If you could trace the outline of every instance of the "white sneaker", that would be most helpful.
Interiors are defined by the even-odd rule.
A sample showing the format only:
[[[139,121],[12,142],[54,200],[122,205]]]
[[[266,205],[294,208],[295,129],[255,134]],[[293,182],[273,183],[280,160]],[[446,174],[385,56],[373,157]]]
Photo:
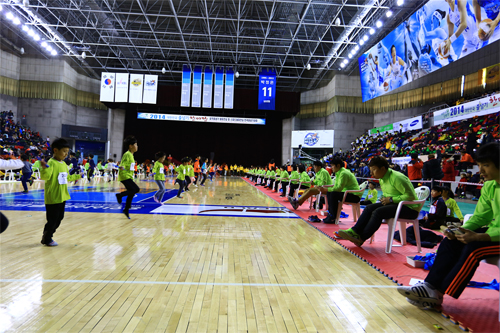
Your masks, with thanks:
[[[407,302],[423,310],[431,310],[439,312],[443,311],[442,310],[442,306],[441,304],[437,304],[431,301],[421,301],[413,300],[409,298],[406,298]]]
[[[438,305],[442,304],[443,300],[443,295],[441,292],[434,288],[429,284],[425,282],[419,282],[413,286],[399,286],[397,289],[399,293],[408,298],[412,300],[424,302],[429,302]]]

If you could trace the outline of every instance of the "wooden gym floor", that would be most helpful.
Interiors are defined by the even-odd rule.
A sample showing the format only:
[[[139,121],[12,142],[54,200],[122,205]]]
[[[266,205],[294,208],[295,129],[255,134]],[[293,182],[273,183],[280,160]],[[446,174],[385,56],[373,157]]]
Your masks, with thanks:
[[[295,217],[279,218],[254,217],[244,213],[233,213],[229,216],[203,216],[197,213],[182,215],[156,213],[152,210],[145,214],[131,214],[131,221],[119,213],[67,211],[64,220],[54,237],[59,247],[49,248],[40,244],[45,217],[42,201],[28,197],[25,206],[18,204],[19,210],[6,210],[14,195],[17,203],[23,202],[21,184],[0,184],[2,212],[10,219],[10,226],[0,237],[0,332],[318,332],[431,332],[437,324],[445,331],[461,331],[458,327],[437,313],[422,311],[410,305],[397,293],[395,284],[300,219]],[[184,204],[187,211],[198,205],[218,205],[272,207],[283,207],[239,178],[223,177],[183,194],[183,199],[171,198],[164,205]],[[91,201],[95,197],[105,201],[111,197],[101,195],[121,186],[116,182],[107,183],[99,179],[79,186]],[[155,183],[138,181],[143,193],[151,197],[156,189]],[[43,182],[35,182],[34,193],[42,193]],[[170,178],[166,189],[175,189]],[[145,206],[160,206],[146,201]]]

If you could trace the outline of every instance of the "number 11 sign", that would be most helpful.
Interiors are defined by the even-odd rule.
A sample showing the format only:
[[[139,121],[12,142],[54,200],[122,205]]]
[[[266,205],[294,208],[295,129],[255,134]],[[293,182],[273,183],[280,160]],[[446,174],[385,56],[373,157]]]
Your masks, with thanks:
[[[272,69],[264,69],[259,75],[259,92],[258,109],[263,110],[275,110],[276,81],[276,72]]]

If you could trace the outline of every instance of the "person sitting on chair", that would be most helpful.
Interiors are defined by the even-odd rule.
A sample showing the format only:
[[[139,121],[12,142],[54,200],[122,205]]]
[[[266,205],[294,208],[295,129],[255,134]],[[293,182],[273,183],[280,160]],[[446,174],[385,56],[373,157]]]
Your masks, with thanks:
[[[371,204],[365,208],[355,225],[351,229],[337,231],[339,236],[354,243],[355,245],[360,246],[376,232],[380,227],[384,219],[394,218],[398,207],[398,203],[402,201],[412,201],[417,200],[417,196],[413,187],[408,177],[401,173],[390,169],[388,161],[383,156],[377,156],[372,158],[369,164],[372,177],[379,180],[383,195],[379,203]],[[399,217],[405,219],[416,219],[419,214],[419,204],[409,204],[402,207]]]
[[[359,190],[359,185],[354,175],[344,167],[344,161],[339,157],[334,157],[331,161],[332,170],[335,174],[335,186],[327,188],[328,192],[327,193],[328,207],[329,215],[322,221],[325,223],[333,223],[338,224],[339,221],[336,220],[339,202],[342,202],[344,196],[344,192],[348,190]],[[360,202],[362,193],[348,193],[346,197],[346,202],[352,203],[356,203]]]
[[[315,174],[314,180],[314,184],[316,187],[306,190],[302,196],[298,200],[288,195],[288,199],[292,206],[295,211],[300,206],[310,197],[314,195],[318,195],[320,193],[326,195],[328,191],[326,190],[328,189],[321,186],[325,185],[333,185],[333,181],[331,178],[329,173],[323,167],[323,163],[320,161],[314,161],[313,163]],[[317,204],[320,205],[319,201]]]
[[[449,228],[444,231],[446,238],[440,243],[433,265],[424,281],[409,287],[402,286],[398,287],[398,292],[404,296],[409,303],[422,309],[440,310],[443,300],[443,295],[447,294],[457,300],[473,276],[481,260],[490,257],[500,256],[500,143],[489,143],[479,149],[476,160],[480,170],[486,181],[482,190],[482,194],[478,202],[473,215],[461,228]]]

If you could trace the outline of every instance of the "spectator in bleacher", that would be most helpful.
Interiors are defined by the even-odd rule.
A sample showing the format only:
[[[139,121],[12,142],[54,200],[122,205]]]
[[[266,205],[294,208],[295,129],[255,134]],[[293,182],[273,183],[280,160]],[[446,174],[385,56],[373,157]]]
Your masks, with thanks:
[[[407,166],[408,174],[408,178],[411,180],[418,180],[422,179],[422,175],[423,163],[418,157],[418,153],[412,153],[411,155],[410,153],[411,159]],[[415,188],[419,186],[417,182],[412,182],[412,183]]]
[[[490,257],[500,256],[500,143],[490,143],[480,148],[477,155],[477,160],[480,171],[486,181],[480,198],[473,215],[463,226],[457,229],[449,229],[444,232],[446,238],[440,243],[435,260],[424,282],[420,282],[414,286],[404,287],[398,287],[398,291],[405,297],[409,303],[422,309],[432,309],[439,310],[443,301],[443,295],[446,294],[454,298],[458,299],[477,269],[481,260]]]
[[[453,157],[448,154],[444,154],[442,159],[441,166],[442,164],[442,170],[444,175],[442,179],[444,181],[455,181],[455,174],[454,161]]]
[[[438,180],[442,179],[444,175],[439,160],[435,159],[435,155],[433,154],[429,154],[428,157],[428,161],[424,162],[423,171],[422,169],[423,174],[423,178],[429,180],[431,179]]]
[[[491,132],[492,131],[488,129],[484,131],[480,139],[480,145],[483,146],[487,144],[488,143],[494,142],[495,140]]]
[[[472,157],[469,153],[465,152],[467,151],[463,149],[461,151],[461,158],[458,164],[457,168],[460,170],[465,170],[472,167],[474,165],[474,161]]]
[[[383,219],[395,218],[394,217],[398,208],[398,203],[402,201],[410,201],[417,200],[417,196],[413,187],[409,179],[401,173],[390,169],[389,164],[386,159],[380,156],[377,156],[372,158],[369,164],[370,170],[373,178],[379,179],[383,195],[379,202],[368,206],[364,209],[356,224],[352,228],[345,230],[339,230],[338,234],[343,238],[352,242],[359,247],[379,229]],[[414,219],[418,217],[419,211],[419,205],[409,204],[411,205],[403,205],[399,216],[404,219]]]
[[[477,136],[473,129],[469,127],[467,137],[466,152],[473,157],[475,153],[474,152],[475,149],[477,145]]]

